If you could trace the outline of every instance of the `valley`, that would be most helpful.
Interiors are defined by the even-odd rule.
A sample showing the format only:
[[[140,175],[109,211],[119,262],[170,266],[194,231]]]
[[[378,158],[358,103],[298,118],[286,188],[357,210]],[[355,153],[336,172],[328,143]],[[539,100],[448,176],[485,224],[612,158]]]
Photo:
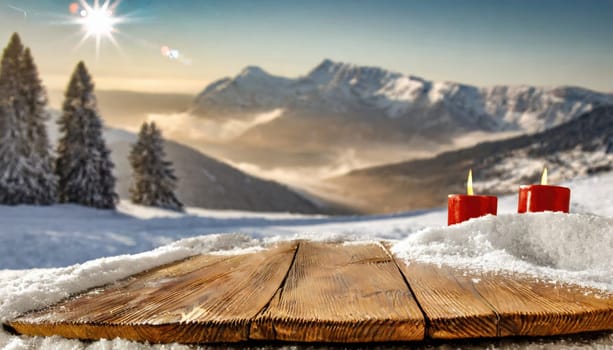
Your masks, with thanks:
[[[597,169],[607,169],[610,158],[605,151],[584,152],[589,140],[578,141],[582,150],[565,148],[563,154],[556,150],[536,158],[526,153],[528,148],[542,144],[539,134],[573,121],[600,106],[613,105],[613,95],[575,87],[553,87],[509,86],[477,87],[458,83],[436,82],[375,67],[365,67],[325,60],[304,76],[293,78],[275,76],[255,66],[247,67],[234,77],[224,78],[210,84],[197,96],[108,91],[99,92],[100,109],[109,126],[135,131],[143,120],[155,120],[169,140],[169,153],[185,186],[180,185],[179,194],[187,204],[217,208],[232,208],[254,210],[286,210],[302,212],[349,213],[385,213],[443,206],[447,193],[460,192],[468,168],[473,167],[477,175],[479,190],[496,194],[507,193],[520,183],[534,180],[545,165],[552,165],[553,179],[559,181]],[[256,188],[269,180],[284,184],[305,198],[303,205],[292,199],[292,206],[284,199],[277,205],[269,204],[277,194],[255,206],[247,193],[269,193]],[[121,194],[126,196],[130,173],[124,159],[131,141],[122,140],[114,144]],[[255,177],[255,187],[224,169],[233,168]],[[598,137],[606,138],[607,128],[602,128]],[[58,105],[59,96],[52,94],[52,102]],[[240,198],[230,199],[227,193],[236,193]],[[522,174],[514,174],[515,167],[524,169]],[[566,162],[555,161],[567,158],[574,160]]]

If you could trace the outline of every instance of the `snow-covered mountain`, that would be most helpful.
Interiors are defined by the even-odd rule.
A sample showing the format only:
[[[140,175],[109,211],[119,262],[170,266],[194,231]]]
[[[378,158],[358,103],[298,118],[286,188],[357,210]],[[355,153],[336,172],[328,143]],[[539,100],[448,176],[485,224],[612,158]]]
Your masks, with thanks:
[[[438,82],[374,67],[365,67],[325,60],[304,76],[293,78],[274,76],[257,67],[247,67],[236,76],[222,79],[209,85],[196,98],[183,127],[172,134],[175,139],[189,138],[189,142],[235,164],[247,164],[262,170],[258,174],[302,186],[298,179],[305,176],[321,179],[354,169],[432,156],[438,153],[474,145],[479,142],[504,138],[514,135],[543,131],[569,121],[598,106],[613,105],[613,95],[576,87],[499,86],[479,87],[451,82]],[[169,124],[175,121],[169,117]]]
[[[434,82],[418,77],[389,71],[374,67],[363,67],[326,59],[305,76],[293,79],[274,76],[257,67],[247,67],[235,77],[222,79],[211,84],[197,97],[194,110],[197,115],[213,118],[247,118],[258,113],[279,109],[284,109],[286,115],[295,116],[324,116],[367,117],[373,125],[389,123],[401,128],[408,135],[424,132],[456,132],[464,130],[480,130],[493,131],[516,130],[531,132],[541,131],[568,121],[599,105],[613,104],[613,95],[601,93],[577,87],[561,87],[505,86],[479,87],[449,82]]]

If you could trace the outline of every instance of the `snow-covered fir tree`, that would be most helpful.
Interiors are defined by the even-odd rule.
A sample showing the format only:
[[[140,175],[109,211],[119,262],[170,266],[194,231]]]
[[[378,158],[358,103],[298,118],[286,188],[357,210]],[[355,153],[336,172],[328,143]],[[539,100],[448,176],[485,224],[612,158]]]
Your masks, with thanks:
[[[53,165],[53,161],[46,123],[49,118],[47,110],[48,98],[39,76],[38,70],[35,64],[29,48],[26,48],[21,62],[20,71],[22,80],[21,89],[21,96],[24,98],[27,127],[26,132],[29,142],[30,150],[30,154],[29,158],[35,171],[35,176],[38,185],[36,188],[35,196],[38,204],[50,204],[55,202],[57,198],[57,178],[54,172]]]
[[[46,94],[38,76],[38,72],[29,49],[25,49],[17,33],[14,33],[3,53],[0,69],[0,203],[13,205],[18,204],[50,204],[56,201],[56,179],[51,168],[51,159],[45,121],[47,117],[45,109],[47,103]]]
[[[110,151],[105,144],[102,121],[98,112],[93,81],[83,62],[79,62],[72,76],[66,92],[61,118],[58,122],[61,135],[57,150],[56,170],[59,180],[59,201],[65,203],[74,203],[104,209],[114,209],[118,198],[115,192],[115,184],[116,180],[112,172],[114,166],[110,158]]]
[[[183,210],[183,205],[177,198],[174,192],[176,188],[177,181],[171,162],[165,160],[165,153],[163,147],[163,139],[160,131],[153,122],[149,124],[145,122],[142,126],[138,136],[138,141],[134,144],[130,154],[129,159],[133,169],[133,181],[130,191],[132,202],[139,204],[164,208],[179,211]]]

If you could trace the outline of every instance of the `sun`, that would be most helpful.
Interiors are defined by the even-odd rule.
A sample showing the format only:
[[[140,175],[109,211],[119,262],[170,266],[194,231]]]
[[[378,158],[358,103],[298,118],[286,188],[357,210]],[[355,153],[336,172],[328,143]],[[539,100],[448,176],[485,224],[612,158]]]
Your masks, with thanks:
[[[105,7],[99,8],[101,7],[96,8],[94,7],[90,11],[82,10],[83,16],[82,24],[83,24],[88,36],[107,36],[111,35],[114,29],[114,25],[116,22],[116,18],[113,18],[112,12],[104,8]]]
[[[107,0],[101,5],[98,0],[94,0],[93,6],[84,0],[80,0],[78,4],[76,3],[71,4],[70,9],[72,13],[76,16],[75,22],[81,25],[85,34],[84,33],[81,43],[89,38],[94,38],[96,42],[96,52],[98,55],[102,39],[107,39],[116,44],[112,33],[117,32],[116,25],[122,21],[122,18],[115,15],[115,9],[119,4],[119,0],[114,2]]]

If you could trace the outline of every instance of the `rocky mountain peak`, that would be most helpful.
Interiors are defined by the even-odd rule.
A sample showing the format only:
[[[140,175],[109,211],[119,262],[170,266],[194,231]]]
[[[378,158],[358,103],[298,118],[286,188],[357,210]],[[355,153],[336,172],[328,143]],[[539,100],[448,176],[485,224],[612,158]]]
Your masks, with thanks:
[[[268,78],[273,76],[258,66],[247,66],[238,74],[236,78],[246,78],[255,79]]]
[[[364,66],[324,59],[305,76],[293,79],[272,75],[257,66],[247,66],[235,77],[213,83],[199,96],[195,110],[208,114],[214,113],[218,116],[226,111],[236,117],[238,112],[246,114],[281,108],[289,113],[326,115],[330,116],[371,115],[372,123],[379,121],[387,123],[383,118],[393,119],[401,128],[414,132],[443,130],[454,132],[461,129],[466,130],[504,131],[511,130],[534,132],[547,129],[573,119],[580,114],[600,105],[613,104],[613,95],[574,87],[561,87],[505,86],[481,87],[449,82],[432,82],[416,76],[408,75],[376,67]]]

